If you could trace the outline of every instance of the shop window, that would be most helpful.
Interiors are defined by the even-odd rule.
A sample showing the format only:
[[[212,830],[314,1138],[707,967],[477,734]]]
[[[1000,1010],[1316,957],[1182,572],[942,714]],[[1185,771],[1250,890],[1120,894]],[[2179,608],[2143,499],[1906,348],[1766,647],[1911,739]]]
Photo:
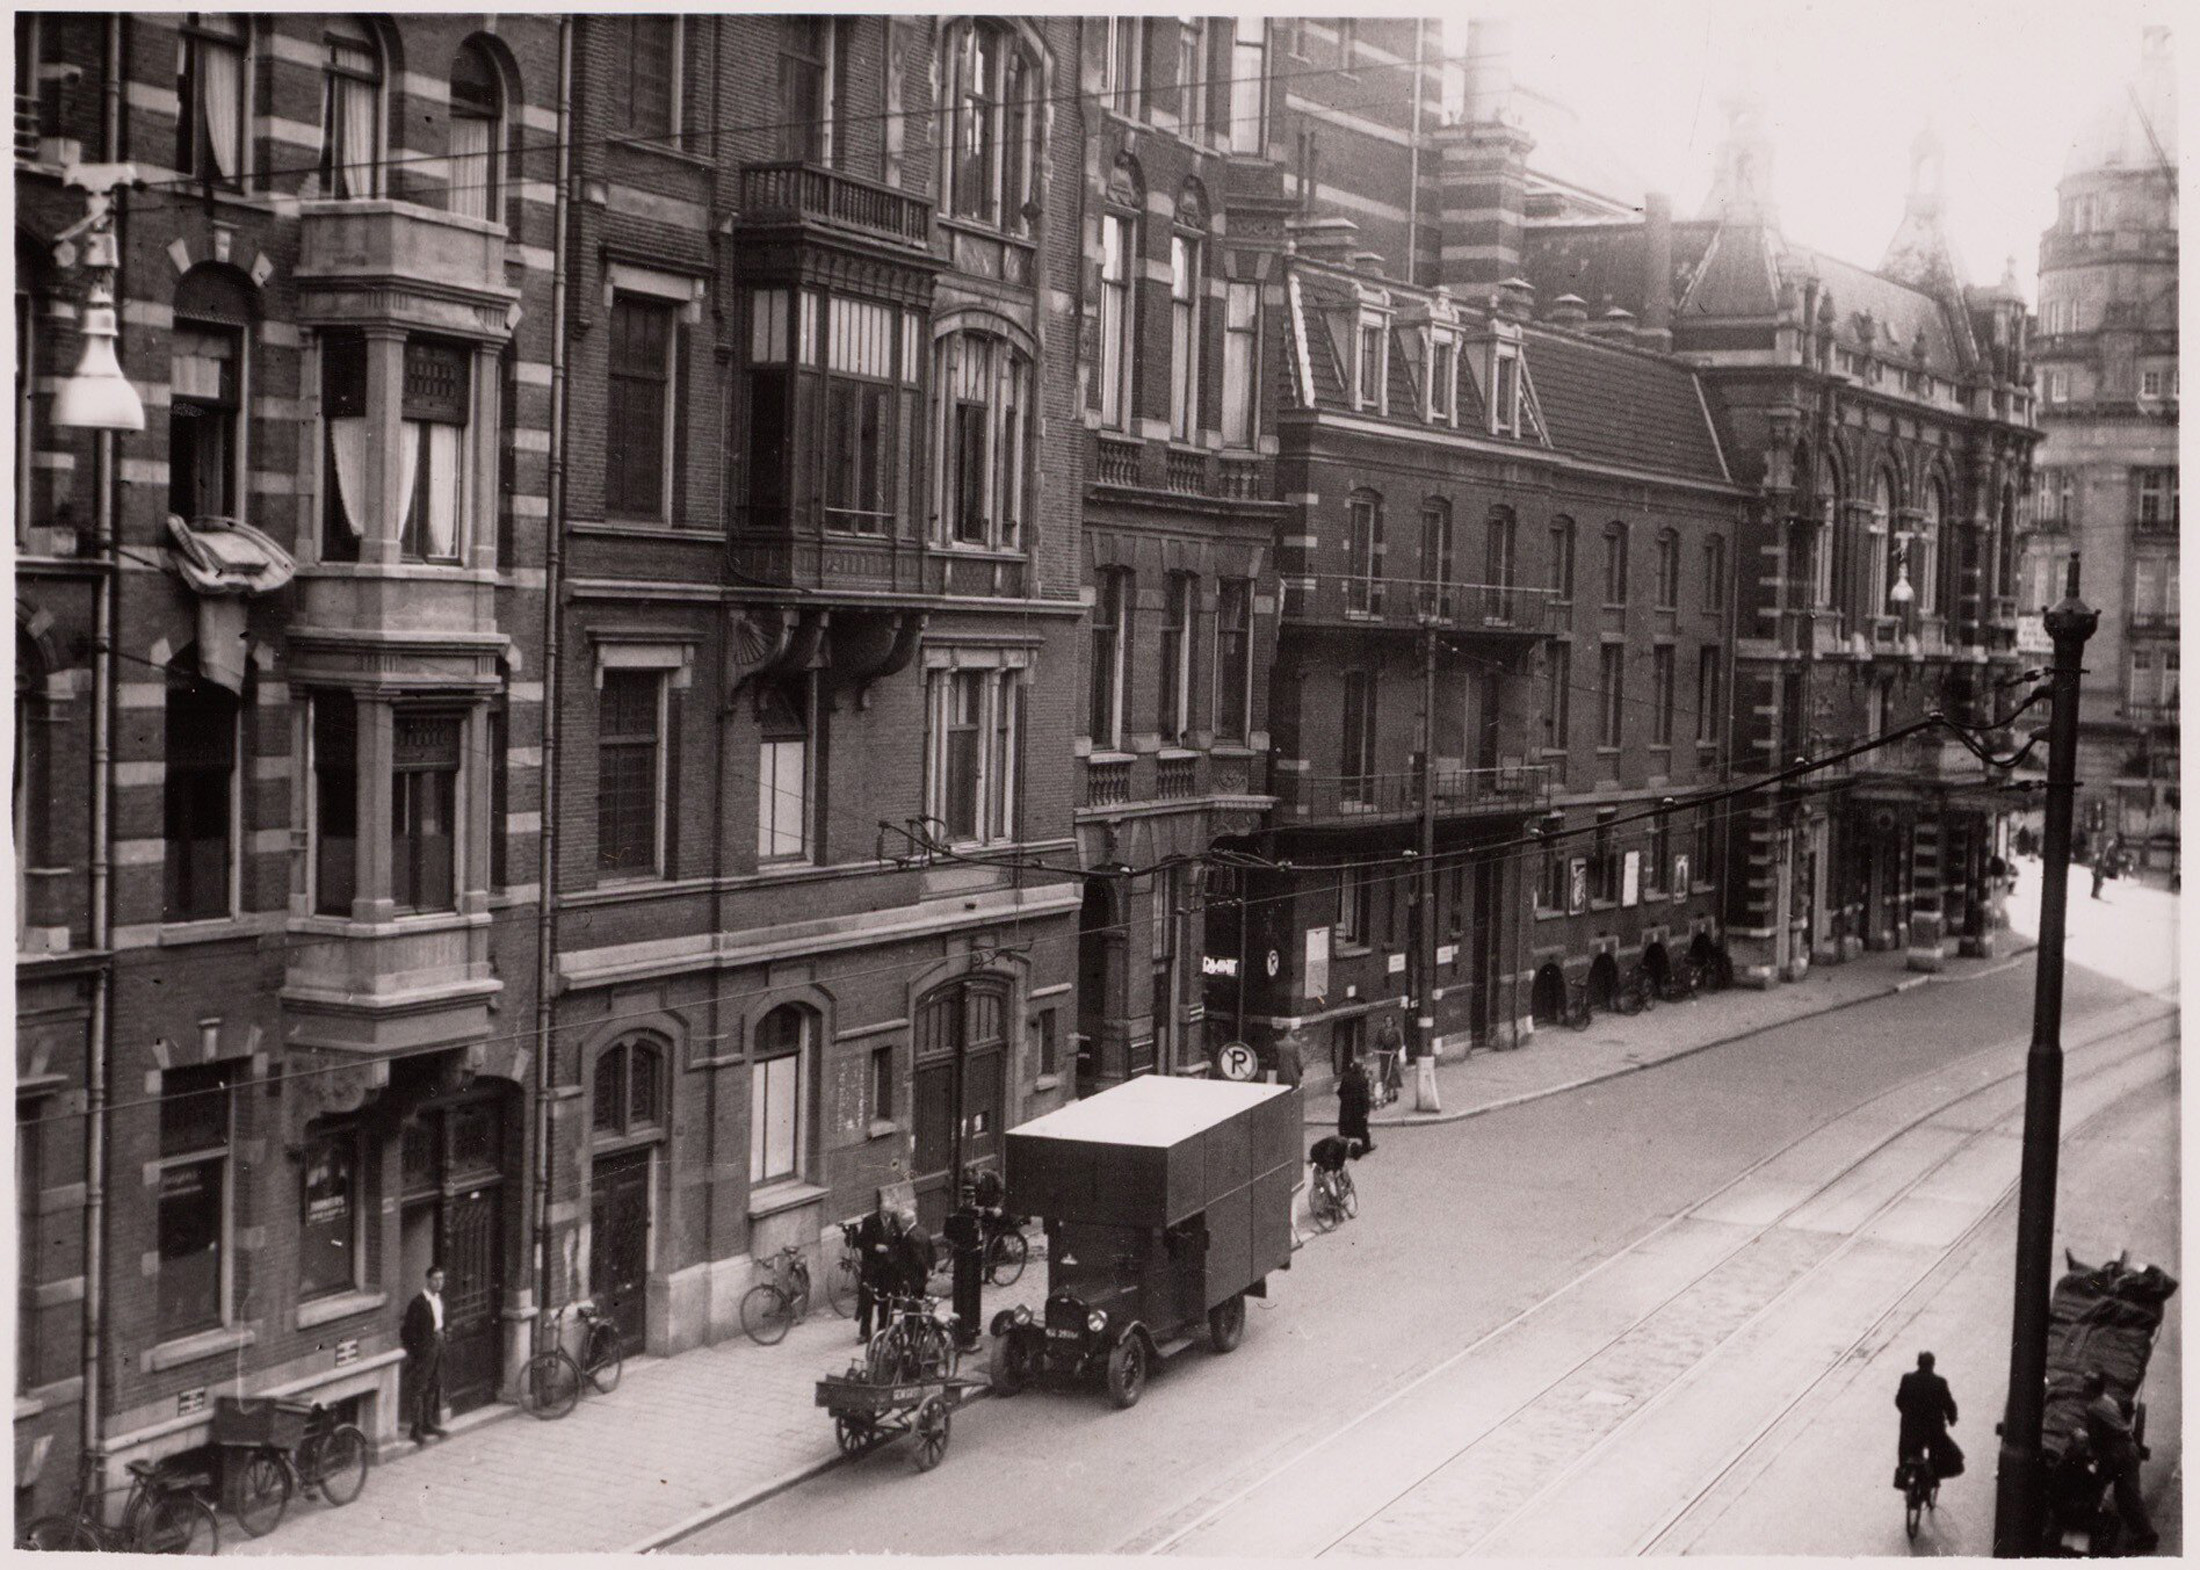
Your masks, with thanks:
[[[344,1123],[309,1133],[300,1157],[301,1214],[299,1251],[300,1297],[308,1299],[366,1286],[367,1232],[369,1208],[364,1198],[368,1172],[361,1131],[356,1124]]]

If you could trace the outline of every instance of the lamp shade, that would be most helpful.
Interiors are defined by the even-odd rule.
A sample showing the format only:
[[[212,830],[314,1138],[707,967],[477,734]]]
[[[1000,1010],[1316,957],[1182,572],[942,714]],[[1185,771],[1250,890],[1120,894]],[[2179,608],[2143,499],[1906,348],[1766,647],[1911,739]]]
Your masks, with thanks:
[[[111,295],[99,284],[88,293],[81,331],[83,342],[77,370],[59,382],[51,408],[50,419],[59,427],[138,431],[146,428],[142,399],[120,369],[115,350],[117,330]]]

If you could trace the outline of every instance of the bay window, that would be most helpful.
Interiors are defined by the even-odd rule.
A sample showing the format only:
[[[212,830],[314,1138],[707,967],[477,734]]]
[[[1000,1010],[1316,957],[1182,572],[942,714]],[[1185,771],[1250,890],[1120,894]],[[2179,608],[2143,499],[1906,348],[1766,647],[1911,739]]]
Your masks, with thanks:
[[[175,167],[186,176],[205,182],[233,187],[241,183],[246,169],[249,108],[247,71],[249,22],[244,16],[203,13],[187,14],[177,32],[178,141]]]
[[[889,534],[904,509],[917,404],[919,315],[881,302],[784,288],[750,290],[747,421],[749,520],[758,527],[784,528],[793,517],[819,517],[827,530],[874,536]],[[820,497],[808,479],[821,468],[825,487]],[[1020,519],[1021,490],[1009,498]],[[1015,403],[1020,417],[1028,399]]]
[[[1258,436],[1259,329],[1260,325],[1259,284],[1234,280],[1227,285],[1225,297],[1222,433],[1226,447],[1252,448]]]
[[[1014,838],[1019,774],[1021,696],[1016,669],[934,669],[928,682],[927,813],[953,843],[997,843]]]
[[[1198,238],[1180,234],[1172,236],[1171,313],[1171,432],[1176,441],[1194,441],[1198,428],[1202,387],[1201,369],[1202,327],[1201,297],[1203,288],[1201,272],[1202,244]]]
[[[1135,360],[1136,308],[1135,276],[1137,256],[1136,219],[1128,215],[1110,212],[1103,216],[1100,291],[1100,412],[1103,427],[1128,431],[1132,420],[1132,373]]]
[[[390,868],[392,904],[402,913],[455,910],[459,760],[465,721],[460,713],[397,709],[393,719]]]
[[[318,168],[320,194],[334,199],[362,199],[381,195],[383,64],[378,42],[370,25],[357,17],[331,16],[326,19],[321,151]]]
[[[934,514],[939,538],[955,543],[1009,550],[1021,548],[1029,500],[1035,390],[1031,358],[1005,339],[972,330],[942,336],[935,348]]]
[[[360,334],[338,332],[323,335],[320,347],[322,450],[321,500],[322,518],[322,557],[330,561],[358,561],[366,519],[366,474],[368,459],[366,392],[366,345]]]
[[[466,430],[469,417],[472,353],[466,346],[416,338],[406,343],[400,440],[401,554],[407,560],[455,562],[460,555],[460,534],[467,487]]]

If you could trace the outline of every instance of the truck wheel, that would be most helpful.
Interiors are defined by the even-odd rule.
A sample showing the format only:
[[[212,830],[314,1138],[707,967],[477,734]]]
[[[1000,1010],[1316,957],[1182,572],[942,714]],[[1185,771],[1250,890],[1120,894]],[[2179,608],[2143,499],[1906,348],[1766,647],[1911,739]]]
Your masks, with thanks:
[[[1218,1354],[1225,1354],[1235,1349],[1243,1339],[1246,1315],[1244,1293],[1233,1295],[1209,1310],[1207,1317],[1211,1350]]]
[[[1023,1339],[1010,1330],[997,1337],[991,1361],[991,1385],[996,1394],[1012,1396],[1028,1387],[1033,1381],[1034,1372],[1031,1355]]]
[[[1106,1370],[1108,1392],[1117,1408],[1126,1409],[1136,1404],[1142,1393],[1147,1378],[1147,1355],[1142,1338],[1134,1332],[1125,1335],[1109,1355]]]

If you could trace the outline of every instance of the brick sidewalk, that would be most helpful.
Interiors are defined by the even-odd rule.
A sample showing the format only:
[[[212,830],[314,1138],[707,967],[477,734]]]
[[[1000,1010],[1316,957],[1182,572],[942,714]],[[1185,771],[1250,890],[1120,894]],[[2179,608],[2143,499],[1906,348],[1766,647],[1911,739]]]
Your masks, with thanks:
[[[852,1324],[822,1310],[775,1347],[762,1349],[739,1337],[672,1358],[635,1360],[612,1396],[585,1396],[573,1415],[552,1424],[509,1418],[478,1423],[424,1450],[400,1442],[376,1469],[359,1501],[341,1510],[299,1501],[277,1532],[255,1541],[224,1517],[224,1553],[305,1555],[461,1552],[610,1552],[636,1548],[798,1482],[839,1459],[829,1419],[812,1402],[816,1378],[845,1368],[856,1349]],[[1377,1123],[1450,1121],[1623,1074],[1764,1029],[1925,983],[1927,977],[1906,970],[1900,953],[1814,970],[1803,981],[1760,992],[1735,989],[1627,1018],[1601,1015],[1587,1032],[1541,1030],[1519,1051],[1482,1052],[1438,1069],[1444,1113],[1435,1118],[1411,1113],[1412,1090]],[[1013,1289],[988,1289],[985,1311],[1044,1300],[1045,1266],[1037,1250]],[[2006,964],[2030,944],[2010,932],[2001,958],[1951,961],[1942,975],[1952,981]],[[1334,1124],[1334,1095],[1310,1097],[1308,1123]],[[968,1368],[982,1372],[983,1353]]]

